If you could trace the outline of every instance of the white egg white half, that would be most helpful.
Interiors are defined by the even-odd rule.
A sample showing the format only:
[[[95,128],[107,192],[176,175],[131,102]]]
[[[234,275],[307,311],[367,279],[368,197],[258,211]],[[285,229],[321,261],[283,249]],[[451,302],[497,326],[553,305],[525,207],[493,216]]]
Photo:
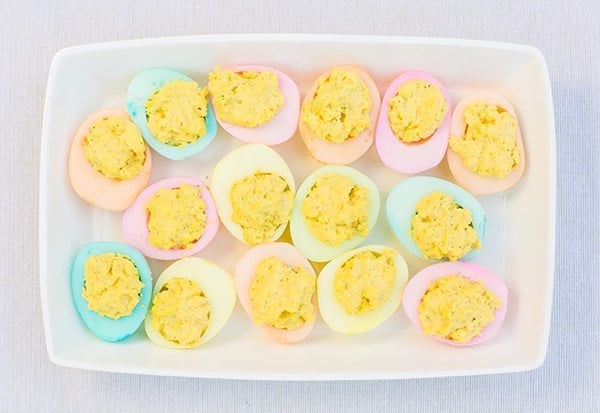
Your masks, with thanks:
[[[170,279],[178,277],[189,279],[197,283],[206,296],[210,306],[210,322],[198,345],[204,344],[217,335],[228,321],[233,311],[236,300],[235,282],[231,274],[215,263],[198,257],[188,257],[175,262],[165,269],[155,283],[153,298]],[[189,346],[179,345],[168,340],[152,328],[151,308],[145,319],[145,331],[151,341],[160,346],[168,348],[192,348]]]
[[[230,199],[230,192],[233,185],[238,181],[257,172],[271,173],[276,174],[284,178],[293,193],[295,193],[295,184],[291,170],[283,158],[273,149],[263,144],[248,144],[234,150],[221,159],[214,167],[211,178],[211,192],[215,201],[220,219],[223,224],[234,237],[245,243],[241,226],[233,222],[232,217],[233,208]],[[280,226],[271,238],[265,242],[274,242],[283,234],[288,222]]]
[[[336,174],[345,176],[349,178],[357,185],[368,189],[370,197],[370,202],[368,218],[369,231],[374,227],[379,213],[380,205],[380,197],[378,187],[370,178],[353,168],[347,166],[329,165],[320,168],[307,177],[297,191],[294,208],[292,214],[290,225],[291,236],[294,244],[308,259],[317,262],[322,262],[329,261],[340,254],[350,250],[358,246],[366,237],[356,235],[351,239],[343,241],[339,246],[333,246],[322,242],[313,236],[308,227],[305,216],[302,211],[302,204],[307,195],[317,178],[325,174]]]
[[[396,273],[392,292],[390,298],[379,308],[361,315],[353,315],[347,314],[343,306],[337,301],[334,291],[334,281],[335,273],[341,265],[360,252],[371,251],[380,253],[391,248],[383,245],[369,245],[344,253],[327,264],[321,271],[317,280],[317,288],[318,304],[321,315],[328,326],[335,332],[346,334],[359,334],[367,332],[377,327],[389,318],[398,308],[402,299],[402,294],[408,278],[408,270],[406,262],[401,254],[397,252],[395,261]]]

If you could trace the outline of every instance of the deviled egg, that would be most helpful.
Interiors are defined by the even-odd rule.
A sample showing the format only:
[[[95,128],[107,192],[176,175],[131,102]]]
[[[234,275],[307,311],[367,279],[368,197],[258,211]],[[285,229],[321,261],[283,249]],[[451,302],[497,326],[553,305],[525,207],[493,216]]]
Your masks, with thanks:
[[[196,257],[188,257],[175,262],[165,269],[156,282],[151,306],[145,320],[145,327],[146,333],[152,342],[162,347],[178,349],[194,348],[204,344],[216,336],[222,329],[229,319],[233,311],[236,299],[235,286],[233,278],[225,269],[210,261]]]
[[[255,245],[276,241],[283,233],[289,221],[294,201],[295,187],[293,176],[286,162],[274,149],[262,144],[248,144],[234,150],[221,159],[215,166],[211,178],[211,190],[214,197],[219,216],[223,224],[234,237],[248,245]]]

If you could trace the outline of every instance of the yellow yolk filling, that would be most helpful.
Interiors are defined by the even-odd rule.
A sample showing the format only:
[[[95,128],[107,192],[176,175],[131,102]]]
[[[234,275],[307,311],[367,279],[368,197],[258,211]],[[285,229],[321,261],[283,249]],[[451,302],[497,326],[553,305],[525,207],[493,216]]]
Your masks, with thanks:
[[[147,227],[149,235],[148,242],[158,248],[165,250],[190,248],[202,235],[206,227],[207,221],[205,210],[206,206],[198,187],[190,185],[182,185],[178,188],[162,188],[150,200],[146,206],[148,217]]]
[[[217,67],[215,71],[209,74],[208,89],[211,95],[215,110],[220,120],[240,126],[250,128],[262,125],[272,120],[284,105],[284,97],[279,87],[277,73],[271,72],[243,71],[245,72],[222,71]]]
[[[461,343],[467,343],[475,337],[480,335],[483,329],[494,320],[494,311],[501,306],[501,299],[496,296],[489,290],[484,287],[482,281],[474,282],[458,274],[445,276],[438,279],[428,288],[418,307],[419,319],[424,332],[430,335],[434,335],[452,340]]]
[[[174,146],[183,146],[195,142],[206,134],[206,119],[208,108],[207,92],[206,88],[199,88],[196,82],[190,81],[176,80],[165,85],[151,96],[145,104],[148,128],[154,137],[163,144]]]
[[[123,180],[132,178],[139,174],[143,167],[146,157],[145,152],[146,148],[139,129],[131,122],[118,116],[112,116],[95,121],[82,142],[86,158],[94,169],[108,179]]]
[[[355,72],[336,68],[331,71],[329,75],[319,81],[312,102],[304,104],[301,115],[302,120],[314,135],[334,143],[342,143],[347,140],[358,136],[371,125],[370,113],[373,106],[369,89],[359,75]]]
[[[165,283],[153,299],[151,310],[151,327],[165,339],[176,344],[186,346],[194,346],[199,344],[201,339],[210,325],[211,319],[211,309],[210,304],[203,291],[197,283],[192,280],[182,277],[174,277]]]
[[[366,236],[369,231],[368,221],[370,202],[368,189],[355,185],[351,179],[343,175],[331,174],[324,174],[317,178],[302,203],[302,211],[311,234],[318,240],[323,243],[334,246],[338,246],[345,240],[352,239],[355,235]]]
[[[455,261],[474,249],[479,249],[481,245],[476,231],[472,225],[472,216],[470,211],[461,207],[449,196],[440,192],[434,192],[424,197],[417,203],[416,212],[411,221],[411,236],[426,259],[441,259],[446,258],[451,261]]]
[[[464,115],[466,130],[463,138],[457,137],[451,137],[449,141],[450,149],[460,156],[466,168],[481,176],[503,178],[519,166],[520,159],[517,144],[517,120],[501,107],[484,103],[473,103],[465,107]]]
[[[390,126],[396,138],[406,143],[411,143],[420,141],[429,137],[440,127],[448,111],[448,107],[443,94],[438,86],[421,80],[412,80],[402,84],[398,90],[395,96],[389,99],[390,108],[388,114]]]
[[[144,285],[140,280],[138,270],[129,258],[120,254],[107,253],[97,256],[90,256],[86,261],[84,267],[84,285],[82,296],[87,301],[89,309],[103,316],[115,319],[130,315],[139,302],[139,295]]]
[[[306,323],[314,320],[315,313],[312,301],[316,286],[316,277],[303,267],[292,268],[276,257],[269,257],[257,266],[256,275],[252,282],[249,293],[252,309],[252,317],[256,325],[266,324],[275,328],[291,330],[300,327]]]
[[[334,292],[336,300],[342,305],[346,313],[350,315],[361,315],[378,309],[388,301],[391,295],[395,279],[396,271],[395,263],[396,253],[390,248],[381,253],[370,251],[364,251],[357,254],[342,264],[337,270],[334,276]]]
[[[231,188],[229,196],[232,208],[231,220],[241,227],[244,240],[251,245],[261,244],[271,239],[277,230],[283,225],[287,223],[290,219],[294,201],[294,195],[287,181],[282,177],[274,173],[256,172],[234,183]]]

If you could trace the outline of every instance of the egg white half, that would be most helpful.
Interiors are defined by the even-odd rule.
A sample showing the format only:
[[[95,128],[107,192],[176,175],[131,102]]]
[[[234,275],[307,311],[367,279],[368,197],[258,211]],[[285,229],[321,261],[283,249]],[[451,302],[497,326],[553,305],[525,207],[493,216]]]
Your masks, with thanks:
[[[263,144],[247,144],[231,152],[224,157],[215,165],[211,178],[211,191],[216,204],[218,213],[222,223],[235,238],[247,244],[244,238],[241,226],[233,222],[231,217],[233,210],[230,199],[230,192],[233,185],[238,181],[257,172],[271,173],[276,174],[284,178],[293,193],[295,193],[295,185],[292,173],[284,159],[273,149]],[[288,222],[282,224],[267,242],[275,241],[283,234]]]
[[[290,225],[291,236],[294,244],[308,259],[317,262],[323,262],[328,261],[340,254],[350,250],[358,246],[366,237],[356,235],[351,239],[343,241],[340,245],[336,247],[322,242],[315,238],[310,231],[307,224],[306,219],[302,211],[302,204],[311,188],[318,177],[325,174],[336,174],[345,176],[349,178],[357,185],[366,188],[369,192],[370,203],[368,217],[368,223],[369,231],[374,227],[379,213],[380,205],[380,198],[379,191],[376,184],[368,177],[355,169],[347,166],[329,165],[320,168],[309,175],[299,188],[296,196],[294,208],[292,214]]]
[[[170,279],[177,277],[187,278],[197,283],[206,296],[210,306],[210,324],[201,338],[198,346],[206,343],[220,332],[229,319],[233,311],[236,300],[235,280],[225,269],[210,261],[197,257],[188,257],[175,262],[165,269],[155,283],[153,298]],[[145,319],[145,331],[151,341],[160,346],[168,348],[192,348],[189,346],[179,345],[166,339],[152,328],[152,316],[150,310]]]
[[[417,203],[425,196],[437,191],[447,194],[462,207],[471,211],[473,226],[482,245],[484,240],[486,225],[486,214],[480,203],[470,194],[459,186],[440,178],[425,176],[418,176],[403,180],[396,185],[389,194],[386,203],[386,213],[391,229],[403,246],[416,256],[422,259],[426,259],[411,236],[411,221],[415,213]],[[471,260],[479,254],[480,250],[472,250],[459,259],[463,260]],[[441,260],[430,259],[429,262],[436,262]]]
[[[367,332],[377,327],[390,317],[398,308],[402,299],[402,294],[408,278],[408,270],[406,262],[401,254],[397,252],[395,262],[396,273],[390,298],[379,309],[360,315],[353,315],[347,314],[343,306],[337,301],[334,291],[334,281],[335,273],[341,265],[357,254],[364,251],[372,251],[381,253],[385,250],[391,248],[381,245],[369,245],[344,253],[327,264],[321,271],[318,277],[317,284],[318,305],[322,317],[328,326],[335,332],[346,334],[359,334]]]

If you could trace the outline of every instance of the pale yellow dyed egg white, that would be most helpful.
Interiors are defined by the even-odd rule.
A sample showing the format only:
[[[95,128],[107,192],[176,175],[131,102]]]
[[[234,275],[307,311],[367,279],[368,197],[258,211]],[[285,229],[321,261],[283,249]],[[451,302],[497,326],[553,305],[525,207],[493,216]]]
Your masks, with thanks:
[[[286,162],[275,150],[264,144],[248,144],[234,150],[221,159],[215,166],[211,178],[211,191],[217,207],[219,217],[222,223],[233,236],[244,243],[248,244],[244,238],[242,227],[232,220],[233,207],[230,198],[230,191],[234,184],[248,176],[258,172],[275,174],[281,176],[287,183],[293,195],[295,191],[295,185],[292,173]],[[270,239],[264,242],[273,242],[280,238],[287,226],[287,222],[281,224]]]
[[[318,304],[321,315],[328,326],[335,332],[346,334],[360,334],[370,331],[384,322],[397,310],[400,305],[404,288],[408,279],[408,271],[406,262],[400,253],[397,253],[394,263],[396,271],[391,296],[381,307],[359,315],[348,314],[336,298],[334,286],[335,275],[340,266],[357,254],[366,251],[372,251],[380,253],[391,248],[386,246],[378,245],[368,245],[345,253],[332,260],[321,271],[317,280],[317,290]]]
[[[178,277],[188,279],[198,284],[208,301],[210,308],[210,320],[209,325],[197,344],[199,346],[204,344],[216,336],[226,324],[232,314],[236,300],[236,294],[235,281],[230,273],[215,263],[198,257],[188,257],[175,262],[165,269],[155,283],[153,301],[155,296],[170,279]],[[145,331],[151,341],[160,346],[168,348],[190,348],[191,346],[180,345],[166,339],[152,327],[152,311],[150,310],[145,319]]]

